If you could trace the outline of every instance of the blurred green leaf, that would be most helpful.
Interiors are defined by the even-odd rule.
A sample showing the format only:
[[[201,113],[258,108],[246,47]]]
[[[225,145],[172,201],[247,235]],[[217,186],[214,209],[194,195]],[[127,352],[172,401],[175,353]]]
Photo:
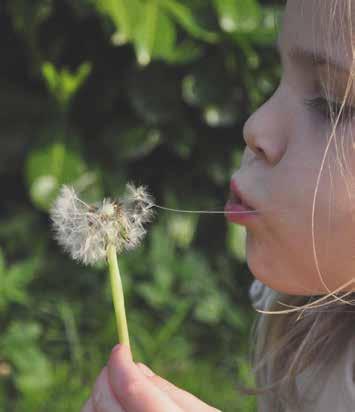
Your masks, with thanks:
[[[91,71],[91,64],[87,62],[80,65],[76,72],[71,73],[68,69],[64,68],[59,71],[51,62],[45,62],[42,66],[42,74],[45,80],[49,90],[58,103],[65,111],[78,90],[84,83],[88,77]]]
[[[214,42],[218,40],[218,35],[202,28],[197,22],[190,9],[184,5],[173,0],[136,0],[129,2],[126,0],[110,1],[102,0],[93,0],[94,4],[104,13],[111,17],[116,26],[117,30],[113,37],[114,44],[121,45],[130,41],[134,43],[138,63],[143,66],[147,65],[153,58],[164,58],[171,62],[187,62],[200,54],[200,49],[191,42],[185,42],[175,49],[176,31],[173,21],[177,22],[181,26],[195,37],[202,39],[208,42]],[[187,55],[188,51],[191,55]]]
[[[236,257],[239,261],[244,262],[246,258],[245,251],[246,231],[244,226],[233,224],[228,224],[227,242],[228,248],[232,255]]]
[[[259,8],[256,19],[253,24],[251,20],[248,22],[251,24],[250,31],[247,26],[242,30],[237,29],[229,32],[231,38],[240,46],[245,48],[245,43],[265,46],[272,45],[276,42],[278,31],[279,22],[282,15],[282,9],[277,5],[273,5],[271,6],[264,6]],[[253,58],[259,55],[254,52],[255,56]],[[255,28],[251,28],[254,24]]]
[[[194,41],[189,39],[179,43],[175,48],[169,51],[168,50],[164,51],[164,54],[157,51],[157,55],[164,57],[165,61],[171,64],[185,64],[190,63],[202,56],[203,52],[203,47],[198,44]]]
[[[168,295],[167,297],[165,293],[164,295],[164,290],[161,289],[155,285],[150,283],[140,283],[142,284],[138,285],[137,290],[142,297],[146,300],[148,304],[156,309],[162,308],[163,306],[167,301]]]
[[[141,13],[142,4],[141,0],[91,0],[98,10],[110,17],[115,24],[117,32],[115,33],[114,42],[119,45],[124,44],[128,41],[133,39],[139,17]]]
[[[68,342],[70,349],[71,355],[73,362],[77,368],[82,369],[83,355],[77,325],[73,309],[69,303],[64,301],[60,301],[57,305],[59,313],[63,321]]]
[[[219,17],[219,22],[222,29],[227,32],[232,32],[236,31],[241,32],[252,32],[260,25],[261,10],[257,0],[244,0],[240,1],[230,0],[213,0],[216,9]]]
[[[135,42],[137,57],[138,62],[142,65],[146,65],[150,62],[153,51],[154,45],[156,40],[157,30],[157,24],[159,12],[158,5],[158,0],[146,0],[145,4],[142,4],[143,10],[141,14],[142,19],[138,27],[137,33],[135,37]]]
[[[207,30],[201,27],[194,16],[190,8],[179,2],[175,0],[160,0],[161,5],[167,12],[171,14],[174,19],[188,32],[193,36],[197,38],[201,39],[207,42],[216,43],[219,39],[219,35],[216,33]]]
[[[156,267],[160,266],[164,266],[168,268],[172,265],[174,258],[175,252],[174,243],[170,237],[166,236],[165,228],[161,225],[155,225],[150,232],[150,249],[148,253],[148,257],[150,262]]]
[[[217,324],[221,320],[224,309],[224,303],[220,295],[216,293],[212,293],[201,300],[197,305],[194,312],[195,318],[200,321],[205,322],[209,324]]]
[[[29,299],[28,293],[26,290],[27,285],[32,281],[36,272],[38,262],[34,259],[15,263],[7,268],[5,266],[4,257],[0,249],[0,310],[4,310],[7,305],[11,303],[25,304]]]
[[[49,363],[44,354],[38,348],[36,342],[40,336],[41,330],[39,324],[31,322],[15,322],[9,327],[0,343],[1,351],[5,358],[12,362],[16,368],[15,379],[19,389],[24,392],[42,391],[50,385],[52,376]]]
[[[178,334],[179,329],[182,328],[182,325],[187,314],[192,305],[192,301],[181,301],[175,306],[175,311],[165,323],[164,325],[159,328],[159,331],[155,339],[156,347],[157,345],[158,351],[163,346],[168,345],[173,336]]]
[[[171,56],[174,55],[176,44],[175,46],[176,38],[176,30],[174,25],[171,19],[165,14],[161,8],[157,8],[156,25],[156,30],[154,38],[154,43],[152,43],[152,53],[155,57],[159,57],[163,59],[171,59]]]
[[[171,238],[175,241],[177,245],[183,248],[187,248],[191,243],[193,239],[196,229],[198,222],[198,216],[185,214],[185,215],[180,214],[172,215],[168,222],[168,231]]]
[[[86,172],[86,166],[79,154],[70,149],[63,143],[53,143],[35,150],[31,152],[27,160],[26,167],[26,176],[30,195],[33,202],[36,206],[44,210],[48,210],[51,204],[57,195],[62,184],[74,183],[76,179],[78,179]]]
[[[229,127],[235,124],[238,116],[238,105],[228,102],[223,105],[210,105],[206,106],[203,112],[203,117],[206,123],[211,127]]]

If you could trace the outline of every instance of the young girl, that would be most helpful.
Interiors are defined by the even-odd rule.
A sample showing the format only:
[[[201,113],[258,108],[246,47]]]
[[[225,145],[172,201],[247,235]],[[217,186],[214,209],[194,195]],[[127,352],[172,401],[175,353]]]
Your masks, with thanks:
[[[245,225],[247,232],[247,263],[256,279],[249,290],[255,308],[267,312],[259,317],[253,329],[256,341],[253,347],[253,361],[258,389],[248,391],[258,395],[259,412],[296,411],[309,412],[355,412],[355,334],[354,283],[355,225],[353,219],[355,212],[354,190],[355,156],[352,132],[355,128],[355,90],[353,86],[354,61],[352,23],[355,18],[355,0],[288,0],[278,41],[283,71],[281,82],[272,97],[248,119],[244,129],[244,137],[247,145],[240,170],[236,172],[231,181],[232,194],[226,210],[229,221]],[[121,345],[114,348],[108,363],[96,381],[92,396],[81,412],[209,412],[218,410],[152,373],[145,365],[133,363],[128,347]],[[236,197],[255,211],[235,213],[238,209]]]

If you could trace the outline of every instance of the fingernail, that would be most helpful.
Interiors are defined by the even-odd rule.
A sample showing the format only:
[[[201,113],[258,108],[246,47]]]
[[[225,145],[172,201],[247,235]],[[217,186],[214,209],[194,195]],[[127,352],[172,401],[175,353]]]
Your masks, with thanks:
[[[139,363],[138,365],[144,374],[145,375],[148,377],[151,377],[155,375],[155,374],[149,367],[142,363]]]
[[[116,344],[113,348],[111,352],[111,354],[121,349],[122,348],[122,344]]]
[[[115,356],[116,352],[120,351],[119,356],[123,357],[126,361],[128,361],[132,362],[132,355],[130,347],[128,345],[121,343],[117,344],[112,348],[112,350],[110,355],[110,359],[114,354]]]

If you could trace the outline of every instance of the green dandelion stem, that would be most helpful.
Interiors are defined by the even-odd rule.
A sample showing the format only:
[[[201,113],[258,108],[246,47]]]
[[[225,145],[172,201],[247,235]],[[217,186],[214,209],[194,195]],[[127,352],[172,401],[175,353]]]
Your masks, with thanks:
[[[129,338],[125,309],[124,296],[121,278],[117,260],[117,255],[115,246],[109,243],[107,250],[107,255],[110,277],[112,294],[117,326],[118,333],[119,343],[130,345]]]

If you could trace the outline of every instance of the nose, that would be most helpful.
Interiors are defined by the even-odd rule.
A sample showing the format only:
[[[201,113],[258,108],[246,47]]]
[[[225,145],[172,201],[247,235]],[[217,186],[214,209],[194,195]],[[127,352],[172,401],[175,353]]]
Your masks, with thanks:
[[[244,125],[243,130],[243,136],[248,148],[255,153],[256,157],[263,160],[269,164],[274,165],[278,163],[282,157],[286,147],[286,135],[285,118],[286,118],[282,112],[285,109],[280,107],[279,88],[269,99],[250,116]]]

